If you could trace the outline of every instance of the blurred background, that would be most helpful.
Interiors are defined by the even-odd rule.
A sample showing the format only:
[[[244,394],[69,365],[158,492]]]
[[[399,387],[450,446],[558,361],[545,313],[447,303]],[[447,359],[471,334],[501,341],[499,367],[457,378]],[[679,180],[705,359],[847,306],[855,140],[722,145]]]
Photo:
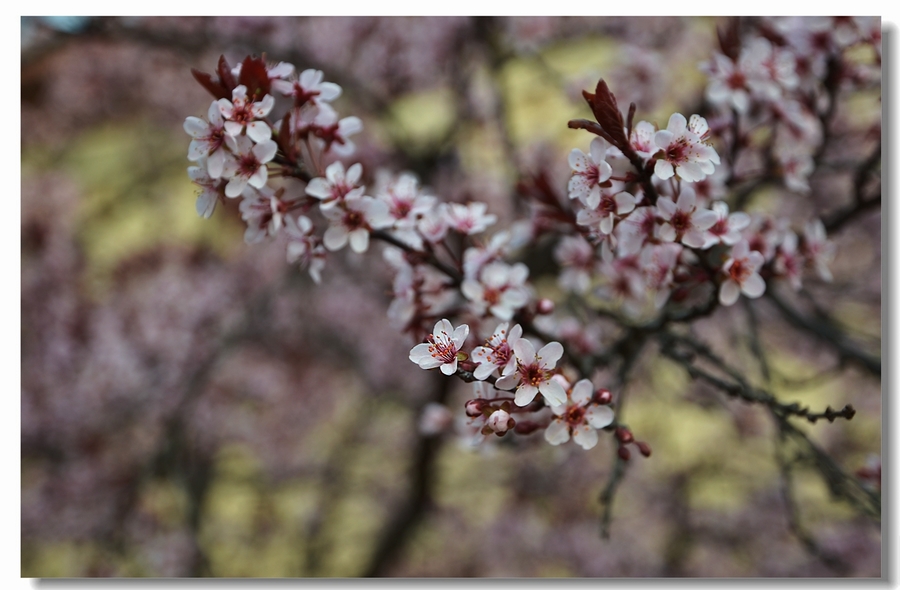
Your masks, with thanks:
[[[406,358],[413,342],[387,325],[391,275],[378,253],[330,255],[321,286],[286,261],[283,240],[246,246],[237,207],[220,207],[209,221],[197,217],[188,167],[184,117],[205,115],[211,98],[192,78],[190,68],[211,72],[223,53],[233,65],[250,53],[319,70],[345,90],[335,105],[340,114],[361,116],[366,129],[354,138],[364,169],[411,170],[445,200],[484,200],[504,225],[525,210],[512,196],[518,179],[544,170],[562,190],[568,174],[567,153],[590,143],[587,134],[567,129],[568,119],[589,116],[580,92],[604,77],[623,106],[634,100],[638,117],[664,126],[671,112],[697,113],[706,79],[696,66],[716,49],[715,18],[84,18],[22,18],[22,210],[21,575],[26,577],[139,576],[508,576],[539,577],[798,576],[880,576],[882,535],[877,521],[832,498],[819,470],[808,464],[794,465],[789,489],[780,474],[775,430],[765,411],[730,400],[690,379],[679,367],[648,348],[639,359],[623,416],[638,438],[653,446],[652,458],[633,457],[614,500],[609,540],[600,537],[601,494],[614,463],[615,445],[605,435],[594,450],[546,445],[541,435],[509,437],[473,448],[453,435],[421,436],[418,426],[425,403],[440,398],[459,416],[472,387],[419,369]],[[849,474],[881,459],[880,376],[788,324],[761,299],[750,318],[772,363],[771,390],[781,398],[821,408],[854,404],[854,419],[798,425]],[[876,208],[845,224],[832,238],[838,246],[831,285],[808,279],[805,287],[840,325],[849,343],[878,359],[881,339],[881,216]],[[818,168],[809,197],[762,190],[749,208],[800,212],[835,211],[853,186],[848,170]],[[695,329],[731,360],[752,367],[746,313],[740,304],[698,322]],[[880,120],[880,88],[840,104],[836,120],[863,128]]]

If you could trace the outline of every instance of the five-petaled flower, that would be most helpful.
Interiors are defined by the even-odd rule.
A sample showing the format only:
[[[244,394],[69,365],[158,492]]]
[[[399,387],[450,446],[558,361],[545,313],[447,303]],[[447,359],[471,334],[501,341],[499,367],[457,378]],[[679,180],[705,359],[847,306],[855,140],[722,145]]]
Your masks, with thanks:
[[[427,342],[419,344],[412,348],[409,354],[410,360],[424,369],[429,369],[440,367],[442,374],[451,375],[457,371],[458,363],[458,355],[469,333],[469,327],[465,323],[454,329],[449,320],[443,319],[435,324],[433,333],[427,337]]]
[[[563,346],[558,342],[550,342],[536,352],[534,346],[529,340],[522,338],[515,342],[513,347],[516,359],[516,371],[497,380],[496,385],[499,389],[508,390],[516,388],[515,403],[519,406],[525,406],[532,402],[538,393],[541,393],[550,406],[562,404],[566,401],[566,392],[558,382],[551,379],[556,365],[563,353]]]
[[[726,277],[720,288],[719,295],[719,300],[722,305],[729,306],[735,303],[741,293],[750,298],[759,298],[764,292],[766,287],[765,282],[758,272],[764,261],[763,255],[757,251],[750,249],[747,241],[741,241],[732,248],[731,256],[721,268]]]
[[[545,440],[553,445],[559,445],[566,442],[571,438],[585,450],[593,448],[598,442],[598,436],[596,431],[610,425],[614,419],[614,413],[608,405],[600,405],[593,401],[594,387],[589,379],[581,379],[572,388],[564,404],[550,407],[555,416],[545,431]],[[562,376],[554,376],[554,382],[562,383],[561,387],[568,389],[568,384]]]

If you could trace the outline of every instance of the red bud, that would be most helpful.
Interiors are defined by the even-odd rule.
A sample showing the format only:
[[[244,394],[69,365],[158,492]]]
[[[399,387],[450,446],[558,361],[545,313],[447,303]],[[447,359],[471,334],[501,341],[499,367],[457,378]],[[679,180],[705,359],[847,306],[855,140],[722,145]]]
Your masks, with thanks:
[[[618,448],[618,457],[624,461],[628,461],[631,455],[629,449],[623,445]]]

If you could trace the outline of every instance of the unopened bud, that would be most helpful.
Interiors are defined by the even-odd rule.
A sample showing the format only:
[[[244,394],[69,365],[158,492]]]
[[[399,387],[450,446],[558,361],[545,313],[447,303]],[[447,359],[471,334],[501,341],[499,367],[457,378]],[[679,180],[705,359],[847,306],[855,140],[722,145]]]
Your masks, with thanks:
[[[484,400],[480,399],[473,399],[466,402],[465,407],[465,412],[467,416],[472,417],[477,417],[481,415],[485,404]]]
[[[651,449],[649,445],[645,442],[641,441],[637,441],[636,444],[639,449],[641,454],[645,457],[651,457]]]
[[[618,449],[618,455],[620,459],[624,461],[628,461],[631,455],[629,449],[625,446],[620,446]]]
[[[612,394],[608,389],[600,388],[594,394],[593,398],[593,402],[602,405],[606,405],[612,402]]]
[[[632,433],[627,429],[622,427],[618,427],[615,431],[615,436],[622,444],[626,444],[631,443],[634,439]]]
[[[499,435],[503,435],[509,430],[515,427],[516,422],[509,413],[501,409],[493,412],[487,419],[487,426],[494,432]]]
[[[547,315],[553,313],[555,306],[554,302],[547,298],[541,298],[537,303],[536,309],[536,313],[542,315]]]
[[[526,420],[517,422],[514,429],[517,434],[526,435],[531,433],[538,429],[540,426],[537,422]]]

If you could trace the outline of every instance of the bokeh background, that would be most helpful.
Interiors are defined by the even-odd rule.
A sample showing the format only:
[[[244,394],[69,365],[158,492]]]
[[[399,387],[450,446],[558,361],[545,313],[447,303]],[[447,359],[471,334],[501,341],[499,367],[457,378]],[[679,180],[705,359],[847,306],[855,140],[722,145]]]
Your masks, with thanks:
[[[695,112],[706,80],[696,66],[716,48],[716,19],[698,18],[22,18],[22,202],[21,574],[26,577],[135,576],[526,576],[880,576],[881,534],[878,522],[832,497],[817,468],[799,464],[787,489],[779,472],[777,435],[763,410],[729,400],[689,379],[679,367],[648,348],[639,359],[623,418],[654,455],[632,459],[614,501],[610,540],[600,538],[601,494],[614,462],[615,448],[607,436],[589,453],[572,444],[552,448],[539,436],[507,438],[474,448],[452,435],[422,437],[418,425],[424,404],[438,397],[459,414],[471,387],[419,369],[406,359],[413,342],[387,325],[390,276],[378,253],[330,255],[321,286],[286,261],[282,240],[247,246],[237,208],[220,207],[209,221],[198,218],[187,173],[185,117],[204,115],[211,99],[191,77],[190,67],[211,72],[222,53],[234,64],[249,53],[320,69],[345,89],[337,110],[362,117],[366,130],[354,138],[365,169],[411,170],[447,200],[481,199],[506,222],[524,210],[511,195],[520,176],[544,170],[563,188],[571,148],[587,149],[587,134],[566,129],[567,120],[589,115],[579,93],[603,76],[622,103],[637,102],[637,118],[664,125],[672,111]],[[696,329],[732,360],[754,370],[746,322],[754,321],[772,366],[771,391],[818,409],[854,404],[854,420],[799,426],[850,474],[881,456],[881,378],[787,323],[761,300],[750,317],[737,305],[698,322]],[[809,279],[805,287],[838,323],[852,345],[878,359],[881,339],[881,215],[875,208],[832,235],[838,248],[832,285]],[[816,170],[809,197],[762,190],[749,207],[765,211],[790,198],[798,215],[834,211],[845,201],[853,179],[838,166]],[[863,127],[880,121],[880,88],[849,97],[836,114],[843,125]]]

